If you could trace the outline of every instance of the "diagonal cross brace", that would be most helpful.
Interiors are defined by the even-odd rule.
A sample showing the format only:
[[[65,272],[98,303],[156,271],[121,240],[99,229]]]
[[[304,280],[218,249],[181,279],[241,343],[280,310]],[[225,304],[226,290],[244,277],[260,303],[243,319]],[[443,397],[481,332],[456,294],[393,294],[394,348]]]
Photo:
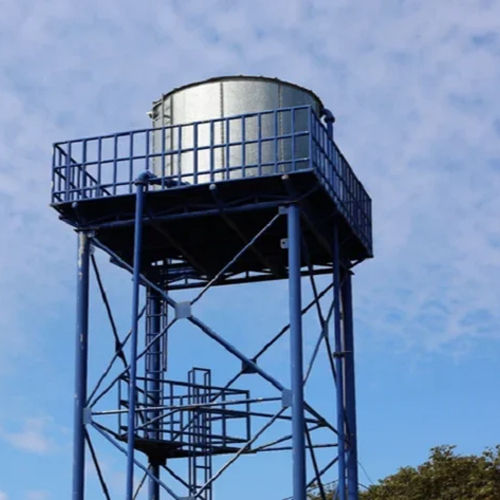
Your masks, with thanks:
[[[285,387],[281,383],[261,368],[252,360],[243,354],[236,348],[199,319],[193,316],[187,319],[193,324],[199,328],[206,334],[225,348],[229,352],[241,360],[245,365],[249,367],[269,382],[280,391],[284,391]]]
[[[280,391],[286,387],[261,368],[252,360],[239,351],[239,350],[219,335],[206,324],[194,316],[191,316],[186,319],[199,328],[210,337],[216,341],[221,345],[229,352],[238,358],[244,363],[269,382]],[[173,299],[161,288],[141,274],[141,279],[142,283],[152,288],[158,292],[168,304],[176,310],[179,303]],[[107,252],[128,270],[132,270],[132,267],[116,254],[98,241],[95,245]]]
[[[133,463],[147,474],[149,478],[153,479],[156,482],[176,500],[181,500],[181,497],[177,496],[166,484],[159,479],[153,476],[149,469],[136,459],[134,457]],[[99,425],[93,423],[92,425],[103,437],[124,454],[127,455],[127,450],[116,442],[112,437],[107,434]]]
[[[211,279],[191,302],[192,305],[199,300],[211,286],[215,284],[224,274],[242,255],[246,253],[249,248],[253,248],[253,246],[258,239],[267,231],[282,214],[279,210],[256,234],[245,244],[231,260],[225,264],[219,272]]]
[[[286,387],[257,365],[254,361],[243,354],[204,323],[196,317],[192,316],[188,320],[192,323],[197,326],[208,335],[222,345],[227,350],[253,369],[281,392]],[[157,291],[161,295],[168,305],[175,309],[179,304],[161,288],[143,275],[141,275],[141,280],[144,285],[148,286]],[[131,272],[132,267],[114,252],[100,242],[93,238],[93,244],[107,253],[123,267]],[[308,411],[313,412],[314,416],[326,422],[327,421],[316,412],[305,402],[305,406]],[[333,426],[327,425],[332,431],[337,432]],[[323,290],[319,296],[331,288],[330,285],[327,290]]]

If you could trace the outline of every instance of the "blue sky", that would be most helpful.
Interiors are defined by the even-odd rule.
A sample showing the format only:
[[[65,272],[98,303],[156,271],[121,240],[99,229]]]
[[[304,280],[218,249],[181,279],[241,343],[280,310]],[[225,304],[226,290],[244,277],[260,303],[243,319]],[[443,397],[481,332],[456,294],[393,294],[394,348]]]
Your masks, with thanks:
[[[75,236],[49,208],[51,142],[56,140],[147,126],[150,102],[177,85],[221,74],[260,74],[289,80],[313,89],[337,115],[335,138],[373,198],[375,259],[359,266],[355,278],[355,300],[360,459],[369,476],[360,475],[366,485],[404,465],[422,462],[431,446],[446,443],[457,444],[460,452],[472,454],[499,442],[498,360],[500,356],[500,197],[500,101],[500,1],[479,0],[442,2],[390,0],[355,3],[346,0],[160,1],[88,2],[3,0],[0,21],[0,207],[3,219],[0,253],[0,464],[0,500],[60,500],[68,498],[70,488]],[[121,329],[127,329],[128,312],[122,284],[129,280],[111,271],[108,280],[122,309]],[[105,467],[119,492],[124,470],[121,458],[111,453],[105,457]],[[216,315],[225,291],[211,294],[203,313]],[[239,469],[232,483],[229,479],[219,497],[239,483],[245,471],[260,474],[254,461],[248,469]],[[290,493],[286,484],[277,482],[263,498],[281,498]],[[278,323],[264,300],[258,325]],[[279,285],[262,292],[262,297],[276,297],[285,290]],[[256,340],[245,340],[243,346],[251,350]],[[285,461],[272,464],[285,471]],[[284,363],[283,351],[276,358]]]

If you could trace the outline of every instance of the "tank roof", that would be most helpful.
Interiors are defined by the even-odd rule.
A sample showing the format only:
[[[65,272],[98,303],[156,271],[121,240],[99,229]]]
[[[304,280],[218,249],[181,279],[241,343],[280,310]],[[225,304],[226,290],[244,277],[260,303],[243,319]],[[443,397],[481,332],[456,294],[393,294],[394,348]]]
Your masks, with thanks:
[[[297,84],[274,77],[270,77],[253,75],[229,75],[227,76],[223,76],[213,77],[183,85],[175,88],[162,95],[160,99],[153,101],[153,105],[171,95],[179,91],[207,83],[212,83],[228,81],[243,80],[249,80],[266,81],[284,84],[298,89],[308,93],[314,97],[319,103],[322,109],[324,108],[324,104],[317,94],[311,90]]]

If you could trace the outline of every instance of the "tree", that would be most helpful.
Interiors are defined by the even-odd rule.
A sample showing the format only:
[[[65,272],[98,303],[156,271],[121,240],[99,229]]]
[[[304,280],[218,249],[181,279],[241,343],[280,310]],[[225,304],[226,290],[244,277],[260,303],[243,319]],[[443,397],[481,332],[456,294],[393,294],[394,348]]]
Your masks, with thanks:
[[[395,474],[383,479],[376,485],[371,486],[365,491],[360,493],[360,500],[500,500],[500,444],[493,449],[488,448],[479,456],[472,455],[464,456],[456,454],[454,446],[440,446],[431,449],[429,459],[418,467],[403,467]],[[321,500],[319,496],[311,496],[311,500]],[[329,492],[329,500],[333,497],[333,493]]]

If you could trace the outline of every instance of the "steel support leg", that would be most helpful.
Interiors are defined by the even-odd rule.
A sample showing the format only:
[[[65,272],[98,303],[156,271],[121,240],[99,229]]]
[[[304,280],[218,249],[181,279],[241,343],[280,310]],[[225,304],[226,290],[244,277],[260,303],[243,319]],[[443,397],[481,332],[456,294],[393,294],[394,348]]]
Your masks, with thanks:
[[[301,295],[301,257],[300,252],[301,244],[300,213],[298,205],[291,205],[288,209],[288,256],[289,278],[290,347],[291,365],[291,380],[292,402],[291,406],[292,416],[292,445],[293,467],[293,500],[306,500],[306,477],[305,444],[304,400],[303,391],[303,369],[302,336]]]
[[[134,490],[134,458],[135,436],[135,425],[137,366],[137,341],[138,337],[139,305],[140,282],[142,239],[143,215],[144,195],[147,181],[147,177],[143,173],[137,181],[134,237],[133,291],[132,304],[132,317],[130,347],[129,395],[129,405],[127,423],[127,464],[126,487],[126,500],[133,500]]]
[[[150,352],[146,356],[147,399],[149,406],[158,407],[162,404],[160,393],[160,375],[162,364],[161,340],[157,339],[150,347]],[[148,289],[147,305],[148,315],[146,329],[146,341],[149,342],[149,337],[153,337],[161,332],[162,324],[161,318],[162,310],[162,300],[160,295],[155,290]],[[160,466],[156,461],[149,459],[149,466],[152,476],[148,478],[148,500],[160,500],[160,484],[152,478],[159,479],[160,473]],[[149,432],[149,438],[156,440],[160,439],[159,432],[159,423],[157,419],[160,413],[159,409],[154,411],[148,412],[148,419],[156,421]]]
[[[87,396],[87,372],[88,350],[88,320],[89,298],[89,269],[90,241],[87,232],[78,232],[77,282],[77,298],[76,331],[75,374],[74,417],[73,469],[73,483],[72,500],[84,500],[85,464],[85,429],[84,412]]]
[[[337,420],[338,444],[338,475],[337,496],[338,500],[346,500],[345,455],[345,425],[344,402],[344,345],[342,337],[342,329],[340,303],[341,299],[340,284],[340,256],[338,228],[335,224],[334,233],[333,249],[334,293],[334,320],[335,344],[336,392]]]
[[[149,468],[151,472],[151,476],[148,479],[148,500],[160,500],[160,484],[155,480],[160,478],[160,467],[157,463],[153,464],[150,461]]]
[[[351,272],[346,272],[343,280],[342,291],[342,296],[344,323],[345,359],[345,384],[346,416],[348,431],[347,441],[348,445],[347,463],[348,495],[348,500],[358,500],[358,474],[357,451],[357,432],[356,415],[355,392],[354,350],[353,327],[352,292]]]

